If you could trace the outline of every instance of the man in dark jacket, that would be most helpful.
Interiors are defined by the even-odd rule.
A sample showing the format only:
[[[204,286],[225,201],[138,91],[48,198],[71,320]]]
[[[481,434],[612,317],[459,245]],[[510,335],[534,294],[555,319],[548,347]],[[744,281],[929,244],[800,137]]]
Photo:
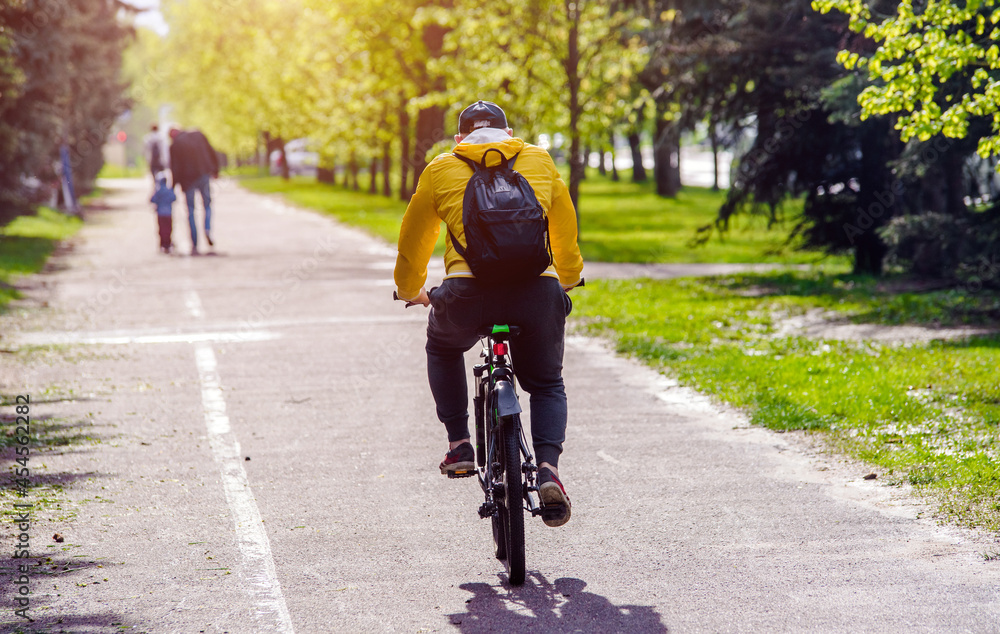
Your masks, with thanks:
[[[218,177],[219,164],[217,155],[204,134],[197,130],[184,131],[174,128],[169,131],[172,142],[170,148],[170,164],[172,175],[172,187],[181,186],[186,198],[193,255],[197,254],[197,228],[195,218],[195,193],[200,191],[204,209],[204,227],[206,240],[210,247],[214,245],[211,235],[211,206],[210,177]]]

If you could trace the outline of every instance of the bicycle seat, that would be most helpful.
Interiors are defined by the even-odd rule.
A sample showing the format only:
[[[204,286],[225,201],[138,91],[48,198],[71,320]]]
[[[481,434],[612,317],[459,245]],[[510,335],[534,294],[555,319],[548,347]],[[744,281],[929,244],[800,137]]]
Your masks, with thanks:
[[[517,336],[521,331],[521,327],[514,325],[499,325],[485,325],[480,327],[477,331],[478,336],[483,337],[492,337],[494,341],[498,342],[507,341]]]

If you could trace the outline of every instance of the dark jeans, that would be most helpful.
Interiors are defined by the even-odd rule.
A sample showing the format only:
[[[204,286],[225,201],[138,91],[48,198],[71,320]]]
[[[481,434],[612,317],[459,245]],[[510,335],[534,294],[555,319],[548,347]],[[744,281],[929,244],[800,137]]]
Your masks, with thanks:
[[[160,243],[161,249],[169,250],[171,246],[172,228],[172,216],[167,216],[157,215]]]
[[[479,342],[476,332],[482,325],[505,324],[520,326],[521,334],[512,342],[512,359],[518,383],[530,396],[532,441],[538,464],[546,461],[556,467],[565,437],[567,418],[567,399],[561,374],[564,348],[565,319],[572,309],[572,302],[555,278],[539,277],[521,285],[496,288],[484,288],[474,279],[449,279],[430,291],[431,309],[428,323],[426,347],[430,387],[436,404],[438,418],[445,424],[450,442],[470,437],[468,425],[468,391],[464,353]]]
[[[197,247],[198,237],[195,215],[196,193],[200,193],[204,209],[204,228],[206,235],[211,234],[211,224],[212,212],[211,205],[210,178],[207,174],[200,177],[196,180],[186,189],[184,189],[188,211],[188,219],[192,245],[193,249]]]

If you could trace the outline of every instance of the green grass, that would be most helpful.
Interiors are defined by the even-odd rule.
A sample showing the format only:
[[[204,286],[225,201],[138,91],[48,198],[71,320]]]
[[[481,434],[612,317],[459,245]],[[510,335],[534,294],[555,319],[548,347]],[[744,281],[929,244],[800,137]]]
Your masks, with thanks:
[[[42,206],[34,216],[20,216],[4,227],[0,229],[0,310],[10,301],[20,295],[11,283],[17,276],[28,275],[40,271],[58,243],[74,234],[81,227],[81,222],[78,218],[66,215]]]
[[[700,279],[590,282],[574,300],[582,329],[614,339],[622,352],[633,354],[684,383],[748,412],[752,422],[775,430],[807,430],[826,434],[832,444],[850,455],[880,467],[890,480],[906,481],[938,499],[941,513],[955,523],[1000,530],[1000,445],[996,437],[1000,420],[1000,334],[963,341],[916,344],[880,344],[869,341],[824,341],[776,334],[777,319],[814,309],[831,310],[867,323],[938,324],[942,315],[950,315],[949,323],[982,323],[982,306],[996,306],[997,296],[882,291],[871,279],[794,273]]]
[[[586,261],[665,263],[711,262],[716,263],[750,263],[763,262],[796,264],[817,262],[823,257],[817,253],[799,252],[784,244],[797,207],[793,202],[788,209],[789,220],[769,230],[762,218],[738,217],[732,221],[730,230],[721,237],[716,232],[704,245],[692,247],[698,228],[712,224],[725,194],[699,188],[684,188],[675,200],[658,197],[651,183],[614,182],[594,172],[581,185],[580,246]],[[294,203],[333,215],[342,221],[362,228],[394,244],[397,238],[405,203],[396,199],[350,191],[338,186],[318,183],[311,179],[293,178],[288,181],[270,177],[245,177],[240,182],[254,192],[280,194]],[[825,258],[824,262],[842,265],[847,261],[842,258]],[[443,251],[443,238],[439,241],[437,254]]]
[[[364,229],[392,244],[397,243],[401,221],[406,208],[406,203],[398,199],[347,190],[342,187],[318,182],[310,178],[296,177],[286,181],[277,176],[242,178],[240,183],[255,193],[279,194],[291,202],[332,216],[344,223]],[[438,242],[436,253],[440,255],[443,251],[444,240],[442,235]]]
[[[267,175],[267,171],[256,165],[244,165],[242,166],[232,166],[221,169],[221,173],[227,176],[235,178],[245,178],[264,177]]]
[[[715,231],[706,243],[694,248],[691,243],[698,234],[698,229],[713,224],[718,210],[725,198],[725,193],[702,188],[684,187],[675,199],[666,199],[657,195],[652,183],[614,182],[607,178],[594,175],[588,177],[581,186],[580,205],[580,243],[586,261],[668,263],[754,263],[759,262],[795,264],[816,262],[823,258],[821,254],[797,251],[785,243],[796,215],[801,212],[801,202],[794,201],[787,206],[785,221],[769,229],[765,220],[759,217],[739,216],[733,218],[728,232],[721,234]],[[826,258],[838,262],[842,258]]]
[[[149,170],[144,161],[142,161],[138,164],[133,166],[122,166],[105,163],[98,174],[98,178],[136,178],[149,176]]]

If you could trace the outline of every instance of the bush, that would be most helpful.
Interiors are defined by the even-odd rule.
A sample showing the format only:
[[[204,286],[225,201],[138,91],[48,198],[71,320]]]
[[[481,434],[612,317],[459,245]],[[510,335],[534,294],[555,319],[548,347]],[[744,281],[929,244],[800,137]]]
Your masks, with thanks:
[[[965,214],[959,217],[938,213],[927,213],[893,218],[879,233],[889,248],[887,262],[919,276],[940,278],[966,284],[971,288],[1000,288],[1000,205],[985,211]]]

